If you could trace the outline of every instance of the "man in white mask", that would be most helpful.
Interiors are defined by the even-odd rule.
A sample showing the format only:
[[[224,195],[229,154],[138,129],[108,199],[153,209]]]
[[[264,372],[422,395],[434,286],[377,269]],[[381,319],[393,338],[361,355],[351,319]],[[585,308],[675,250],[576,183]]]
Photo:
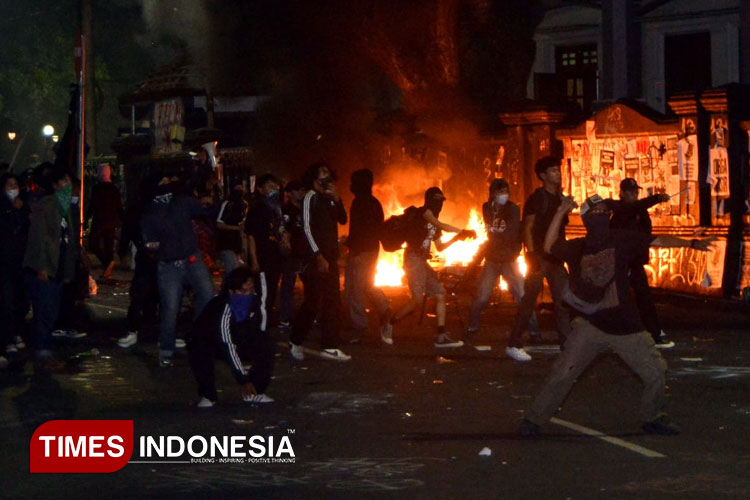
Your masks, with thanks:
[[[482,210],[488,239],[482,250],[485,264],[479,278],[476,296],[470,308],[468,334],[475,334],[479,329],[481,314],[498,282],[499,277],[502,276],[515,300],[519,303],[524,293],[524,279],[520,272],[517,260],[521,249],[520,220],[520,208],[509,200],[509,186],[506,180],[501,178],[492,180],[489,190],[489,200],[483,204]],[[533,339],[540,339],[540,333],[535,315],[533,313],[528,324]]]

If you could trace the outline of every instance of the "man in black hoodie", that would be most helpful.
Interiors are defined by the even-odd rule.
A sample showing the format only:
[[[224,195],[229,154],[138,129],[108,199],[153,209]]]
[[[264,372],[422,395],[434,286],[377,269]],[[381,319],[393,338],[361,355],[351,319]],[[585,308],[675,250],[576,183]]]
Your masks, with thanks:
[[[222,292],[207,304],[194,323],[188,347],[191,366],[198,385],[198,392],[201,399],[197,406],[201,408],[213,407],[217,399],[214,372],[214,360],[218,350],[223,354],[241,388],[243,401],[254,403],[271,403],[275,401],[264,393],[270,382],[273,369],[274,354],[272,342],[269,336],[260,330],[260,299],[255,293],[252,271],[246,266],[240,266],[226,275]],[[252,364],[251,369],[246,369],[242,359],[249,359]]]
[[[521,249],[520,220],[520,208],[509,200],[509,185],[505,179],[493,179],[489,189],[489,200],[483,204],[482,211],[488,239],[483,251],[485,263],[481,273],[476,297],[471,306],[467,333],[474,334],[479,330],[481,314],[498,282],[498,278],[502,275],[510,291],[517,303],[522,299],[524,292],[524,279],[519,269],[517,260]],[[528,324],[533,336],[538,339],[540,335],[535,315],[533,311]]]
[[[620,201],[609,200],[613,213],[610,225],[611,229],[619,229],[636,231],[651,237],[652,233],[652,223],[648,209],[657,204],[670,201],[670,196],[666,194],[655,194],[642,199],[638,198],[641,188],[633,178],[624,178],[620,184]],[[650,290],[646,273],[643,266],[649,262],[649,254],[647,250],[631,269],[630,280],[640,315],[646,328],[651,334],[658,348],[669,348],[674,347],[674,342],[668,340],[661,327]]]
[[[346,266],[345,283],[345,295],[354,336],[353,341],[358,341],[359,334],[368,329],[368,320],[364,302],[366,297],[371,303],[380,320],[381,329],[387,328],[391,313],[388,301],[384,293],[373,284],[375,276],[380,245],[380,233],[384,220],[384,215],[381,203],[372,195],[373,173],[368,169],[359,169],[352,174],[350,189],[355,196],[350,209],[350,217],[349,236],[346,243],[349,249]]]
[[[317,162],[308,168],[303,177],[303,183],[310,188],[303,201],[302,221],[305,237],[302,250],[308,255],[302,277],[304,288],[304,301],[293,322],[290,338],[290,354],[296,360],[304,360],[302,344],[318,313],[321,324],[321,351],[320,356],[324,359],[338,361],[348,361],[352,358],[339,349],[341,304],[338,262],[339,253],[338,244],[338,224],[347,224],[347,215],[335,185],[335,176],[327,164]]]

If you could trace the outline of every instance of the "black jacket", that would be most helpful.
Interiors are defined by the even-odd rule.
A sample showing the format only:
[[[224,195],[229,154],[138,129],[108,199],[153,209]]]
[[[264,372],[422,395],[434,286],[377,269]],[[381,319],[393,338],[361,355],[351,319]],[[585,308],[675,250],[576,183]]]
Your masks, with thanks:
[[[520,221],[520,208],[509,200],[504,206],[497,206],[490,202],[485,202],[482,208],[484,221],[487,232],[488,240],[485,252],[485,258],[492,262],[507,262],[514,261],[519,255],[521,248]]]
[[[306,247],[305,253],[313,255],[321,254],[328,260],[337,260],[339,255],[338,246],[338,224],[346,225],[347,219],[346,211],[341,200],[335,201],[329,196],[310,190],[306,195],[303,201],[303,211],[302,216]]]
[[[16,268],[21,267],[27,242],[30,222],[30,212],[25,202],[21,209],[14,208],[8,197],[4,193],[0,193],[0,266],[6,266]]]
[[[380,233],[384,220],[384,215],[381,203],[376,198],[371,195],[365,196],[356,196],[353,201],[350,208],[350,217],[349,236],[346,242],[351,254],[355,256],[363,252],[378,252],[380,247]]]
[[[652,235],[652,222],[647,210],[653,206],[659,203],[659,195],[654,195],[629,203],[624,202],[621,200],[613,200],[609,202],[611,208],[613,212],[612,218],[610,222],[610,228],[614,229],[631,230],[640,232],[648,235]]]
[[[259,309],[260,300],[256,300],[256,306],[251,310],[249,319],[241,323],[235,321],[229,305],[229,295],[224,292],[210,300],[194,322],[190,338],[189,349],[202,349],[208,344],[214,343],[218,346],[225,357],[237,381],[240,385],[250,382],[249,373],[244,367],[237,350],[237,344],[242,340],[242,336],[257,334],[259,330],[260,313]]]

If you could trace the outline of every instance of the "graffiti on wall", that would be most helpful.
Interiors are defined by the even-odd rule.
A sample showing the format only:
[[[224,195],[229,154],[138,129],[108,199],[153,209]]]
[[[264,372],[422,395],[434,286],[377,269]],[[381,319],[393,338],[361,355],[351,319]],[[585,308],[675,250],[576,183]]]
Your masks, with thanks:
[[[649,263],[645,268],[651,286],[684,290],[700,288],[721,288],[726,241],[721,240],[714,243],[713,248],[708,252],[697,251],[689,248],[660,248],[654,247],[650,248]]]

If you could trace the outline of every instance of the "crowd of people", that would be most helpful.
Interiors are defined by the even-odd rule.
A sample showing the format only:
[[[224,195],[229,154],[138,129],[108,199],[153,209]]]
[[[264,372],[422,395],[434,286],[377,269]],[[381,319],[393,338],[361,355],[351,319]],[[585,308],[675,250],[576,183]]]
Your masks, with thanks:
[[[377,322],[381,343],[392,347],[399,336],[400,322],[431,297],[435,297],[435,349],[456,349],[480,330],[482,312],[502,275],[518,305],[505,353],[519,363],[532,360],[521,339],[526,330],[532,343],[543,342],[534,309],[546,278],[552,296],[558,344],[562,350],[543,389],[525,416],[519,432],[530,437],[553,415],[578,376],[597,354],[611,349],[645,382],[642,410],[645,431],[669,435],[680,431],[662,414],[665,364],[657,348],[671,347],[659,323],[644,270],[650,246],[684,246],[705,252],[712,241],[653,234],[647,208],[670,198],[661,194],[639,199],[640,188],[634,179],[622,180],[619,201],[592,196],[579,209],[586,237],[566,240],[565,229],[576,202],[561,193],[560,159],[549,157],[539,159],[534,170],[542,185],[523,203],[523,211],[510,198],[510,187],[505,179],[493,179],[482,211],[488,238],[474,260],[485,263],[477,279],[466,332],[452,333],[446,330],[446,290],[429,261],[433,247],[439,252],[458,240],[477,237],[473,230],[456,227],[439,219],[446,196],[437,186],[426,189],[422,206],[408,208],[399,222],[404,246],[404,268],[411,298],[395,311],[383,291],[374,286],[377,261],[387,224],[381,203],[372,195],[373,173],[365,168],[351,174],[353,201],[347,213],[332,167],[320,162],[309,166],[301,179],[283,182],[270,173],[257,178],[252,196],[243,181],[229,179],[226,198],[219,195],[212,175],[188,179],[158,175],[146,177],[139,188],[139,202],[125,211],[108,166],[100,167],[86,219],[92,218],[88,249],[101,261],[104,279],[112,276],[117,229],[121,257],[130,245],[135,252],[125,335],[116,342],[123,349],[137,344],[145,319],[159,317],[158,362],[163,369],[171,367],[176,350],[186,347],[203,409],[217,403],[213,359],[221,352],[240,385],[243,399],[257,404],[274,402],[266,393],[273,372],[275,327],[289,335],[289,356],[298,361],[313,353],[322,360],[346,362],[352,359],[341,347],[345,317],[354,343],[369,329],[368,305]],[[6,171],[0,180],[0,287],[2,291],[0,327],[1,365],[25,348],[24,321],[31,307],[35,370],[58,370],[61,366],[54,353],[54,334],[75,338],[86,334],[68,325],[60,326],[62,304],[78,295],[74,289],[82,273],[88,278],[87,254],[80,249],[79,184],[51,164],[43,164],[26,183]],[[194,321],[187,338],[178,338],[178,319],[184,295],[190,294]],[[338,226],[349,222],[343,303],[340,284]],[[225,271],[218,295],[209,268],[218,259]],[[320,329],[320,350],[303,346],[315,326]],[[297,277],[302,281],[305,297],[295,313],[294,290]],[[517,262],[523,248],[528,271],[524,278]],[[454,237],[443,242],[442,232],[454,233]]]

